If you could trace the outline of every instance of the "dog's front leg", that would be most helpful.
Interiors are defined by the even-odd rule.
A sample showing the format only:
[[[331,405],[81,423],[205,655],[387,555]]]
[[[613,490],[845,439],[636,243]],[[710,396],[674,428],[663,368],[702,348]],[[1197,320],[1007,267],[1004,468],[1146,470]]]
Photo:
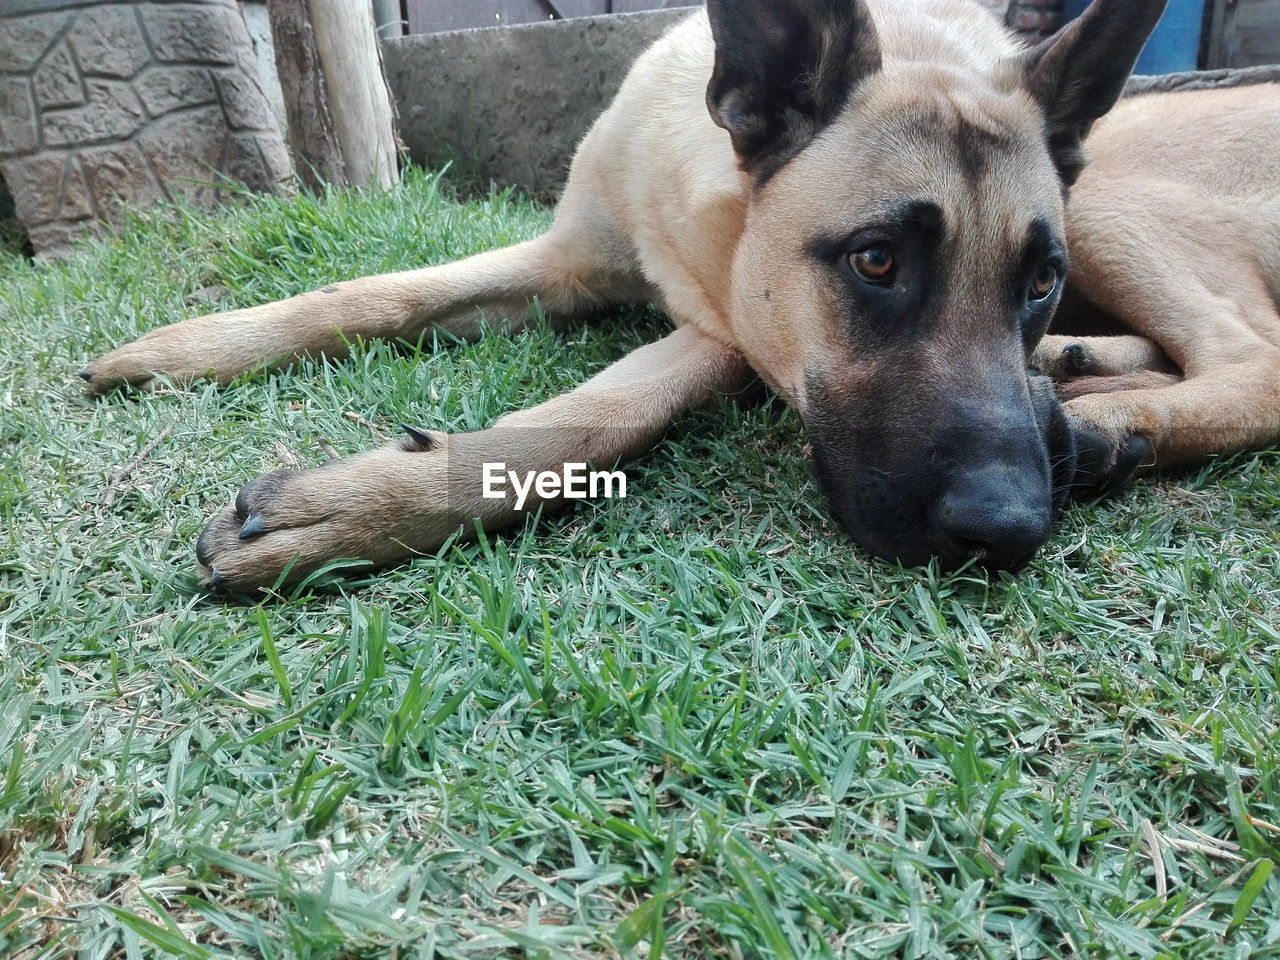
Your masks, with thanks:
[[[287,571],[284,582],[291,582],[340,558],[383,566],[438,548],[452,533],[472,530],[477,521],[487,529],[497,529],[540,507],[559,506],[564,495],[528,483],[530,475],[565,474],[566,464],[592,464],[608,470],[620,459],[641,452],[657,442],[677,415],[708,402],[714,395],[738,390],[749,380],[749,369],[737,352],[688,327],[635,351],[573,391],[535,407],[502,417],[490,430],[451,435],[411,431],[407,437],[384,448],[302,472],[281,471],[262,476],[242,489],[233,505],[208,524],[196,547],[202,578],[217,590],[246,592],[272,586]]]
[[[1242,362],[1214,365],[1211,369],[1168,386],[1073,396],[1064,404],[1077,429],[1077,444],[1080,449],[1080,485],[1084,488],[1121,483],[1138,472],[1186,463],[1214,454],[1256,448],[1272,443],[1280,436],[1280,349],[1259,348],[1255,356]]]
[[[278,302],[185,320],[158,328],[90,363],[80,374],[96,393],[123,384],[149,389],[166,380],[187,381],[207,376],[225,384],[246,371],[278,368],[302,357],[343,358],[356,340],[417,339],[435,329],[467,339],[477,336],[486,322],[520,328],[530,316],[529,303],[536,298],[549,315],[569,316],[645,293],[600,251],[609,249],[608,236],[569,223],[561,230],[515,246],[480,254],[461,261],[407,272],[347,280]]]

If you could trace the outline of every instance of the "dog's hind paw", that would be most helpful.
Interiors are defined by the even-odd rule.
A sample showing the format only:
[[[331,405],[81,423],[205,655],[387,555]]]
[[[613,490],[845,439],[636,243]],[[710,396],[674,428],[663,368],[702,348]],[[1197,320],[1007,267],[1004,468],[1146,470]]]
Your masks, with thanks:
[[[1117,441],[1112,439],[1094,425],[1076,418],[1071,418],[1071,425],[1076,447],[1076,468],[1072,491],[1075,496],[1085,496],[1117,490],[1133,480],[1141,468],[1152,464],[1154,451],[1150,442],[1141,435],[1133,434]]]
[[[1042,339],[1033,353],[1031,365],[1070,391],[1074,389],[1073,381],[1084,379],[1138,377],[1142,375],[1169,375],[1177,372],[1158,345],[1142,336],[1127,335],[1076,337],[1049,334]],[[1078,395],[1083,391],[1077,389],[1073,392]]]
[[[1093,375],[1103,366],[1101,359],[1090,345],[1082,340],[1060,336],[1045,336],[1033,354],[1032,363],[1033,367],[1056,382],[1061,383],[1077,378]]]

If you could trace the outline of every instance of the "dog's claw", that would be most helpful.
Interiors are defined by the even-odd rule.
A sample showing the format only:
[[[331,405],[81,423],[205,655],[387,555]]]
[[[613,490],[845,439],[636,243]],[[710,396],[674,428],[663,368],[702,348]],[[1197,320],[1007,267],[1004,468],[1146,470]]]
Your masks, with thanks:
[[[1129,437],[1117,451],[1115,464],[1112,471],[1109,485],[1121,486],[1132,480],[1138,470],[1144,466],[1150,466],[1154,452],[1151,444],[1145,437],[1136,434]]]
[[[417,447],[419,452],[429,452],[435,449],[437,445],[436,440],[427,432],[410,425],[402,424],[401,428]]]
[[[212,569],[217,558],[217,542],[220,532],[224,530],[238,532],[240,526],[239,518],[243,513],[237,514],[231,511],[226,511],[216,517],[205,526],[197,539],[195,552],[198,563],[206,569]]]
[[[1136,434],[1130,436],[1117,447],[1101,434],[1076,423],[1074,429],[1077,452],[1077,468],[1074,489],[1077,496],[1112,492],[1122,487],[1132,480],[1139,469],[1151,462],[1153,450],[1151,443],[1143,436]]]
[[[244,541],[259,537],[269,532],[269,528],[261,514],[251,514],[241,527],[238,534],[240,540]]]
[[[1079,376],[1085,373],[1088,367],[1086,347],[1080,343],[1071,343],[1063,348],[1062,366],[1066,374],[1070,376]]]

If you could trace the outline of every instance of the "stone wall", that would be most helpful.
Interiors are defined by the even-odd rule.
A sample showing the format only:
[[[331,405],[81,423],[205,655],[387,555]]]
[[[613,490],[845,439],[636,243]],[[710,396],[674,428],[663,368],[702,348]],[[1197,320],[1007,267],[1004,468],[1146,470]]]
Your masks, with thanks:
[[[100,224],[121,226],[124,207],[183,198],[205,208],[214,204],[222,192],[212,185],[221,178],[261,190],[275,189],[292,173],[288,154],[260,84],[249,38],[235,0],[190,0],[186,2],[100,2],[89,0],[4,0],[0,7],[0,169],[37,253],[58,252],[73,237]]]
[[[1127,81],[1124,96],[1134,96],[1147,93],[1201,90],[1269,83],[1280,84],[1280,63],[1236,69],[1222,69],[1144,76],[1135,75]]]

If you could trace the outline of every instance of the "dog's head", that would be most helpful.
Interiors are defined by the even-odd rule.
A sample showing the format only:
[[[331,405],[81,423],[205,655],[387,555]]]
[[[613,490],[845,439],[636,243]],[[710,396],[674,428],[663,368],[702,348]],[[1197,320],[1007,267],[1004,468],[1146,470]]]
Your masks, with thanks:
[[[1065,282],[1064,194],[1083,166],[1081,142],[1091,124],[1112,107],[1166,0],[1096,0],[1082,17],[1036,49],[1019,51],[953,0],[935,4],[961,13],[955,31],[977,30],[971,63],[929,60],[929,41],[876,24],[867,0],[707,0],[717,57],[707,99],[713,117],[729,134],[752,187],[747,226],[734,261],[732,319],[736,341],[759,372],[799,410],[811,436],[819,476],[845,527],[875,553],[914,564],[936,555],[953,564],[975,557],[993,567],[1017,567],[1045,542],[1072,474],[1072,433],[1049,385],[1027,376],[1028,354],[1046,330]],[[875,10],[893,17],[894,3],[876,3]]]

